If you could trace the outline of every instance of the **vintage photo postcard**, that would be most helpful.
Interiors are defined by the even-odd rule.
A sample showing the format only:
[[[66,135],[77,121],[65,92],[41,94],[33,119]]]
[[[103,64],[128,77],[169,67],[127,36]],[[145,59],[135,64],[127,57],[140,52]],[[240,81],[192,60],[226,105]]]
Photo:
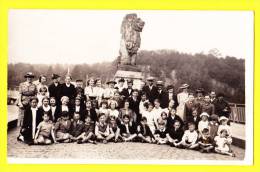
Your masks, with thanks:
[[[8,163],[17,164],[53,163],[84,164],[156,164],[223,165],[253,165],[253,95],[254,39],[254,11],[239,11],[151,10],[64,10],[32,9],[8,9],[8,113],[4,115],[8,117],[7,146]]]

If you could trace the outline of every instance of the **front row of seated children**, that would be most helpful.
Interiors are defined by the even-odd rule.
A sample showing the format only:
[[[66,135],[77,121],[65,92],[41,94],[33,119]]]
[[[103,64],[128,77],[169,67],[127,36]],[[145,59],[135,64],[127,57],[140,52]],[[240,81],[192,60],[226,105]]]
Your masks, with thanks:
[[[53,124],[48,113],[44,113],[42,122],[38,126],[34,141],[35,144],[48,144],[60,142],[66,143],[73,142],[77,142],[78,144],[87,143],[91,143],[95,144],[98,142],[106,143],[111,142],[120,142],[137,141],[146,143],[167,144],[173,147],[187,149],[199,150],[201,152],[210,152],[214,151],[218,153],[233,156],[235,156],[230,147],[232,140],[230,132],[230,126],[226,124],[229,120],[225,117],[220,117],[219,121],[221,125],[218,125],[218,117],[213,115],[210,122],[207,120],[208,114],[204,112],[200,115],[202,119],[202,124],[206,127],[202,128],[199,124],[198,131],[196,129],[196,124],[193,122],[188,122],[188,129],[184,131],[180,120],[175,120],[171,127],[167,128],[165,120],[158,120],[158,127],[153,134],[147,122],[147,118],[143,116],[140,123],[137,127],[134,123],[130,122],[130,118],[127,114],[123,116],[122,123],[118,124],[116,117],[111,116],[108,121],[104,113],[100,113],[98,122],[94,123],[88,115],[85,119],[85,123],[80,120],[80,116],[78,113],[74,113],[73,119],[69,121],[69,113],[65,111],[55,124]],[[208,126],[204,125],[208,122]]]

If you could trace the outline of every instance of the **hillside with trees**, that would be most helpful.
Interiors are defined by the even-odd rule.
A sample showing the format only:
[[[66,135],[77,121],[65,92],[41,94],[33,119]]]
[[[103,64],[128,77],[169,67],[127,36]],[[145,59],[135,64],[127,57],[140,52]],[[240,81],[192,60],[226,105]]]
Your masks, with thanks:
[[[138,65],[143,66],[149,66],[150,74],[158,79],[165,81],[166,85],[171,84],[175,85],[176,92],[179,92],[178,87],[184,83],[188,83],[191,87],[191,91],[201,87],[205,89],[206,92],[213,90],[217,92],[222,92],[226,94],[229,101],[236,103],[245,103],[245,60],[232,57],[218,58],[211,54],[206,55],[204,54],[188,54],[170,50],[144,51],[145,50],[139,52],[137,62]],[[24,81],[23,75],[29,71],[33,72],[37,76],[44,73],[48,78],[48,82],[50,82],[50,77],[53,72],[63,76],[68,72],[68,67],[73,79],[81,79],[85,80],[89,77],[100,77],[104,82],[112,78],[117,70],[116,60],[112,62],[97,63],[92,65],[86,64],[53,64],[49,65],[45,64],[28,64],[22,63],[12,64],[8,64],[8,88],[18,86],[20,82]]]

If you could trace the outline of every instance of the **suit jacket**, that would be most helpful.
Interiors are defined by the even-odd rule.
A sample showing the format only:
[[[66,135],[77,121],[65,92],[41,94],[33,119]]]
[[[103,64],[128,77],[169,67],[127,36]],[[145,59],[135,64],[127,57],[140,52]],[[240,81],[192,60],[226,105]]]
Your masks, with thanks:
[[[177,99],[177,95],[176,94],[172,94],[174,95],[171,95],[171,99],[173,99],[175,103],[173,108],[176,109],[177,108],[179,104]],[[170,100],[169,94],[167,91],[167,100],[168,104],[167,102],[168,105]]]
[[[148,85],[145,85],[142,90],[142,91],[146,93],[147,97],[149,100],[149,101],[153,103],[156,98],[158,97],[158,93],[157,88],[156,86],[152,86],[152,89],[150,89]]]
[[[61,84],[58,84],[56,87],[53,82],[51,85],[49,85],[48,89],[49,93],[49,97],[55,97],[57,105],[61,104],[60,103],[61,95]]]
[[[197,116],[196,121],[193,116],[189,116],[191,117],[187,117],[187,121],[186,130],[188,127],[188,123],[190,122],[194,122],[195,124],[195,128],[197,131],[198,127],[198,124],[200,120],[200,118],[201,117]]]
[[[127,125],[129,126],[129,130],[130,134],[135,134],[137,132],[137,128],[135,124],[134,123],[131,125]],[[124,125],[123,123],[120,127],[120,132],[122,136],[123,132],[125,135],[127,132],[125,123]]]
[[[167,132],[171,138],[175,140],[176,138],[178,141],[179,143],[181,141],[184,134],[184,133],[183,129],[180,128],[176,130],[173,128],[169,129],[168,128]]]
[[[61,107],[60,106],[56,106],[56,108],[54,114],[54,119],[52,116],[52,120],[53,122],[57,122],[57,119],[60,118],[61,114]],[[52,113],[52,109],[50,110],[51,112],[51,116],[53,112]]]
[[[80,118],[83,122],[85,120],[84,116],[85,118],[85,111],[86,113],[84,106],[80,106],[80,108],[78,112],[80,114]],[[72,118],[76,110],[76,108],[74,105],[71,109],[70,107],[70,112]]]
[[[84,132],[85,125],[84,124],[80,119],[78,122],[77,122],[73,120],[72,121],[70,131],[70,133],[73,137],[77,137]]]
[[[74,85],[72,84],[71,83],[69,87],[68,88],[64,82],[61,86],[61,93],[60,91],[61,97],[64,96],[70,97],[69,98],[70,102],[73,101],[76,95],[76,90]]]
[[[121,95],[123,95],[125,100],[126,99],[127,99],[132,95],[133,89],[131,89],[130,94],[128,88],[124,88],[121,93]]]
[[[83,120],[84,122],[87,115],[90,116],[91,120],[94,122],[96,122],[98,119],[96,111],[94,108],[89,109],[91,110],[85,109],[84,108],[83,116],[81,118],[82,122]]]
[[[159,96],[157,98],[159,99],[161,108],[167,108],[168,107],[169,99],[167,92],[163,90],[160,92],[159,89],[157,95]]]
[[[25,110],[24,114],[24,118],[22,128],[24,131],[20,133],[24,136],[25,142],[31,142],[33,140],[32,137],[32,124],[33,120],[32,115],[32,111],[30,107],[29,107]],[[37,128],[37,127],[42,120],[42,115],[43,113],[41,109],[38,109],[36,112],[36,130]]]
[[[176,121],[180,121],[181,126],[180,127],[181,129],[184,125],[184,123],[182,119],[177,115],[175,115],[174,120],[171,116],[167,117],[167,124],[166,128],[169,129],[173,128],[173,126]]]
[[[129,108],[132,109],[136,116],[136,121],[133,121],[139,123],[141,119],[141,116],[139,112],[140,109],[139,108],[140,101],[137,97],[137,100],[134,100],[131,96],[129,99]]]

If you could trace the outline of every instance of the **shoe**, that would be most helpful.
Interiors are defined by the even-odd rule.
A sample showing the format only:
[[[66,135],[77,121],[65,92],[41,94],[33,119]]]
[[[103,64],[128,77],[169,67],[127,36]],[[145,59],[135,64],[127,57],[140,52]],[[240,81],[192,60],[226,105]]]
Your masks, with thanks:
[[[82,140],[78,140],[77,143],[78,144],[82,144],[83,143]]]

